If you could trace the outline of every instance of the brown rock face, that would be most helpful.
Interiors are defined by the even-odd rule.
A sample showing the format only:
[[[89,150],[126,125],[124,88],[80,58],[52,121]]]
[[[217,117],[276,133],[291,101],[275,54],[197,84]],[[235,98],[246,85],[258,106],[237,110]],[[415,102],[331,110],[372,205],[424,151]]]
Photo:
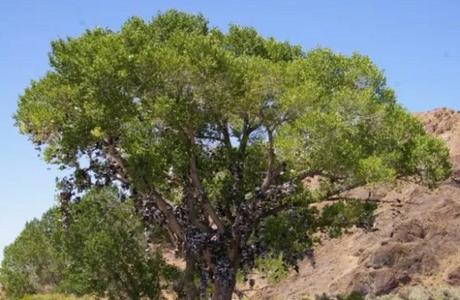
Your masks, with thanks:
[[[372,253],[369,258],[367,263],[367,267],[378,269],[385,267],[392,267],[398,264],[402,264],[407,265],[405,262],[407,258],[411,252],[411,247],[407,247],[399,243],[395,243],[393,244],[388,244],[381,247]]]
[[[410,221],[403,223],[396,228],[392,235],[393,239],[399,242],[406,243],[410,242],[414,242],[425,238],[426,232],[424,227],[419,220],[410,220]]]
[[[394,185],[375,188],[373,193],[381,202],[376,213],[375,231],[367,233],[355,228],[352,233],[333,240],[326,240],[315,251],[316,266],[313,268],[308,261],[302,262],[299,274],[293,274],[279,284],[262,289],[259,293],[259,299],[292,299],[313,298],[324,293],[328,295],[346,294],[356,291],[371,295],[382,295],[399,289],[410,283],[429,287],[447,283],[460,287],[460,113],[447,109],[438,109],[431,112],[416,114],[426,127],[428,132],[443,139],[449,147],[454,170],[454,177],[434,190],[405,182],[400,182]],[[367,197],[369,189],[359,188],[350,194],[356,197]]]
[[[460,286],[460,266],[458,267],[457,267],[448,274],[447,281],[450,285],[456,286]]]
[[[398,280],[394,271],[390,269],[382,269],[373,273],[374,287],[374,293],[377,295],[381,295],[390,292],[398,286],[399,284]]]
[[[349,288],[350,292],[356,292],[362,294],[369,294],[382,295],[387,293],[398,287],[399,283],[399,279],[395,273],[391,268],[384,268],[374,271],[357,273],[354,278],[351,282]]]

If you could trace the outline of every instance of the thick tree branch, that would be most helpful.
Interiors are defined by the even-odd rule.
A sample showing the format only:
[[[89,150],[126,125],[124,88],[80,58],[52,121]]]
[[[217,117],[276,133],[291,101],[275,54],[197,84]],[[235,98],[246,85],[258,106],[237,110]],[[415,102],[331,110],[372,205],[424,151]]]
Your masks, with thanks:
[[[171,204],[169,204],[167,200],[164,199],[162,195],[153,188],[150,188],[149,191],[143,191],[139,193],[144,199],[151,200],[155,203],[155,205],[161,212],[165,216],[169,229],[173,232],[177,239],[184,240],[184,232],[182,227],[179,223],[174,213],[174,210]],[[116,148],[115,143],[113,139],[108,139],[106,142],[106,152],[107,158],[115,164],[117,177],[121,180],[127,182],[131,182],[130,177],[128,168],[127,168],[124,160]]]
[[[225,230],[224,226],[220,218],[214,208],[211,204],[207,196],[207,195],[202,186],[199,178],[198,171],[196,163],[196,159],[192,149],[192,153],[190,159],[190,175],[192,183],[199,195],[200,199],[203,202],[203,206],[206,211],[219,230],[222,234]]]
[[[273,178],[277,176],[274,172],[275,156],[273,140],[273,131],[269,128],[267,128],[268,144],[269,149],[268,150],[268,165],[266,175],[261,185],[260,189],[261,193],[265,193],[269,187],[272,182]]]
[[[222,122],[224,123],[220,124],[219,129],[223,137],[223,139],[222,139],[226,148],[229,153],[232,151],[232,147],[230,135],[228,128],[227,122]]]
[[[234,149],[231,143],[231,138],[227,122],[224,122],[218,127],[223,137],[224,145],[227,153],[226,155],[228,168],[233,178],[233,185],[229,195],[230,196],[225,206],[224,210],[226,215],[229,220],[234,220],[234,217],[231,211],[230,206],[231,203],[239,203],[243,197],[244,167],[244,163],[246,155],[246,150],[252,128],[250,128],[246,117],[244,122],[242,135],[239,139],[239,144],[237,149]]]
[[[239,147],[239,154],[241,155],[245,155],[247,146],[249,139],[250,135],[254,129],[250,126],[248,117],[246,116],[244,117],[243,130],[241,136]]]
[[[165,216],[167,221],[167,225],[171,228],[174,233],[179,239],[183,241],[184,239],[184,231],[182,227],[179,223],[174,213],[174,210],[171,204],[169,204],[167,200],[164,199],[162,195],[153,189],[150,192],[159,209]]]
[[[354,189],[358,187],[362,186],[362,184],[356,183],[352,183],[350,184],[341,186],[331,190],[327,192],[324,198],[326,200],[334,196],[339,195],[346,192]]]

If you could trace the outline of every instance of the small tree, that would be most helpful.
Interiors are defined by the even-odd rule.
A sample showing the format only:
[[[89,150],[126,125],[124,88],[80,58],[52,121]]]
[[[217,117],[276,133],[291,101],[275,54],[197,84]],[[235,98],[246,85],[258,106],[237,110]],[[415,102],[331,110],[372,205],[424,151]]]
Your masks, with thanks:
[[[62,277],[63,271],[65,265],[62,260],[59,252],[52,241],[56,232],[60,231],[56,210],[51,210],[44,214],[41,220],[35,219],[27,223],[23,230],[13,243],[5,248],[2,262],[0,270],[0,282],[5,290],[9,298],[13,299],[17,299],[27,294],[32,294],[58,284]]]
[[[15,242],[6,248],[0,271],[0,281],[4,286],[9,297],[15,299],[30,294],[53,291],[80,295],[87,294],[94,294],[112,299],[158,299],[160,294],[160,277],[164,272],[162,260],[155,254],[149,251],[143,237],[144,233],[139,217],[133,213],[134,209],[130,201],[121,203],[112,189],[91,190],[79,203],[74,203],[69,207],[72,218],[66,231],[62,228],[60,211],[54,207],[45,213],[41,219],[36,219],[28,223]]]
[[[426,135],[421,125],[396,103],[393,91],[386,86],[384,76],[367,57],[355,54],[349,57],[318,48],[305,54],[300,47],[261,37],[254,29],[234,26],[225,33],[210,27],[202,16],[170,11],[147,22],[132,17],[118,32],[99,28],[88,31],[79,37],[53,41],[50,57],[51,71],[30,86],[21,97],[16,117],[17,125],[43,152],[46,161],[74,171],[61,182],[61,206],[65,214],[67,202],[93,186],[112,185],[133,198],[146,226],[156,224],[163,227],[186,261],[186,271],[183,279],[177,286],[180,296],[191,300],[199,296],[193,276],[200,275],[202,296],[206,295],[208,284],[212,284],[213,299],[231,299],[237,271],[251,269],[255,258],[271,250],[266,225],[278,216],[296,220],[308,220],[308,204],[313,195],[303,188],[302,179],[320,175],[323,189],[314,197],[323,199],[366,183],[395,180],[398,176],[412,175],[432,186],[449,175],[448,151],[441,142]],[[295,251],[287,244],[282,257],[293,264],[311,244],[304,226],[283,226],[289,230],[302,228],[296,234]]]
[[[66,231],[60,241],[61,245],[61,253],[67,263],[63,278],[58,286],[62,291],[80,294],[94,294],[112,299],[159,299],[160,293],[160,278],[164,270],[162,261],[158,254],[148,250],[148,246],[144,239],[144,233],[140,218],[135,213],[131,201],[120,202],[113,190],[105,189],[91,190],[80,202],[71,205],[69,213],[72,217]]]

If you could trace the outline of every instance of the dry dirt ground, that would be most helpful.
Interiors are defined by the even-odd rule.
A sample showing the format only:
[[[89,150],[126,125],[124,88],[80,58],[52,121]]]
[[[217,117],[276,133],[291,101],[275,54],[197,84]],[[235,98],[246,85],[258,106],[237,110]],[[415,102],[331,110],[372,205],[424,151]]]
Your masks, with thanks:
[[[315,250],[316,266],[312,267],[309,261],[302,261],[299,274],[293,273],[286,279],[275,285],[261,287],[251,299],[314,299],[315,295],[332,295],[345,294],[355,291],[367,294],[371,297],[391,293],[396,293],[408,286],[414,285],[430,290],[442,285],[460,286],[460,113],[447,109],[439,109],[425,113],[420,113],[416,115],[425,124],[427,131],[443,139],[448,144],[454,169],[453,177],[433,191],[415,184],[401,181],[391,186],[383,186],[372,190],[373,198],[380,200],[374,231],[368,233],[354,228],[351,233],[334,240],[326,240]],[[351,192],[353,196],[368,197],[369,188],[360,188]]]

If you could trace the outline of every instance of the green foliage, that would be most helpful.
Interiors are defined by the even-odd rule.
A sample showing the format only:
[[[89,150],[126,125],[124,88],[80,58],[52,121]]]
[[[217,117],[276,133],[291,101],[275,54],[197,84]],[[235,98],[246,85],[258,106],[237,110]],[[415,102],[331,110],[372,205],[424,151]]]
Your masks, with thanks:
[[[432,187],[436,185],[436,183],[450,175],[451,171],[451,167],[447,159],[449,156],[449,151],[442,142],[442,141],[425,136],[419,136],[413,140],[414,146],[411,150],[411,155],[408,164],[414,173],[420,174],[423,182]],[[433,153],[437,153],[437,155],[433,155]]]
[[[393,92],[386,86],[383,76],[368,58],[356,54],[350,57],[335,54],[328,50],[318,49],[309,53],[305,60],[292,66],[291,72],[294,72],[297,81],[300,73],[304,81],[300,86],[289,90],[281,100],[286,106],[295,108],[295,117],[293,122],[287,122],[282,128],[277,142],[281,156],[292,162],[292,170],[302,170],[306,169],[318,170],[325,174],[337,174],[351,182],[363,184],[394,180],[398,175],[416,175],[424,182],[437,182],[447,177],[450,171],[447,149],[444,144],[435,138],[428,136],[419,122],[396,104]],[[433,145],[422,150],[415,150],[420,147],[419,138]],[[432,168],[422,167],[425,159]],[[409,162],[416,159],[417,168]],[[417,157],[418,153],[425,158]]]
[[[60,215],[57,209],[51,209],[39,220],[30,221],[14,243],[6,248],[3,262],[0,271],[2,283],[11,299],[27,294],[31,294],[50,289],[78,295],[95,294],[113,299],[139,299],[143,297],[150,299],[158,299],[160,290],[160,276],[164,268],[161,258],[147,251],[143,236],[143,228],[130,202],[120,203],[113,190],[104,189],[91,191],[78,203],[71,205],[72,219],[66,232],[61,226]]]
[[[317,216],[313,210],[306,208],[298,208],[289,210],[268,218],[261,224],[260,229],[256,232],[254,237],[258,243],[262,244],[266,252],[261,254],[265,257],[273,257],[277,258],[287,256],[283,258],[291,264],[295,263],[297,259],[303,257],[305,252],[313,247],[313,241],[310,239],[311,235],[317,228]]]
[[[65,264],[61,257],[58,249],[54,247],[59,236],[59,226],[56,210],[51,210],[44,214],[41,220],[34,219],[33,221],[27,223],[24,230],[19,235],[14,243],[6,247],[4,251],[4,257],[0,271],[0,281],[9,297],[14,299],[28,293],[33,293],[41,290],[45,287],[51,285],[57,285],[62,277]]]
[[[367,183],[392,180],[398,174],[417,174],[431,185],[446,177],[449,169],[444,145],[425,134],[420,125],[396,104],[393,91],[385,85],[385,78],[368,57],[355,54],[350,57],[333,53],[327,49],[317,49],[305,54],[297,47],[261,37],[254,29],[232,26],[227,36],[215,29],[210,30],[204,17],[170,11],[147,23],[137,18],[129,19],[119,32],[97,29],[88,31],[80,37],[53,41],[50,63],[53,68],[45,77],[32,83],[21,98],[16,116],[17,126],[37,143],[44,146],[47,161],[65,166],[74,166],[78,157],[89,155],[94,145],[108,139],[117,139],[127,158],[127,167],[132,172],[135,185],[145,188],[145,184],[167,188],[163,174],[172,168],[179,174],[187,171],[186,159],[189,146],[181,132],[181,124],[188,124],[187,132],[205,133],[225,120],[236,134],[241,133],[243,120],[249,120],[249,124],[280,127],[275,140],[280,159],[288,163],[293,170],[320,170],[328,174],[338,174],[352,181]],[[211,162],[205,155],[199,166],[217,164],[215,169],[201,169],[202,176],[210,180],[220,171],[228,155],[217,147]],[[264,161],[265,152],[258,152],[244,162],[250,165],[255,161]],[[264,140],[254,135],[252,148]],[[248,188],[255,174],[248,174]],[[274,102],[267,108],[267,98]]]
[[[331,237],[336,237],[342,234],[343,229],[348,228],[354,225],[366,229],[370,229],[374,222],[374,211],[377,207],[376,202],[366,201],[364,202],[360,200],[350,200],[346,201],[340,201],[336,203],[328,205],[321,211],[321,215],[318,222],[321,228],[326,229]]]
[[[357,177],[362,181],[366,183],[374,183],[391,181],[395,179],[395,170],[391,168],[386,165],[381,157],[376,157],[372,156],[365,159],[360,160],[357,167]]]
[[[256,261],[256,269],[266,276],[270,283],[276,283],[284,279],[288,276],[289,272],[288,268],[283,259],[282,255],[277,256],[269,255],[265,258],[259,257]]]
[[[65,291],[81,294],[91,292],[111,298],[139,299],[144,296],[154,300],[159,294],[159,278],[162,267],[161,258],[156,255],[150,255],[147,246],[143,241],[143,230],[141,222],[135,214],[133,207],[130,202],[121,203],[117,201],[112,190],[91,191],[81,202],[72,207],[72,219],[65,237],[64,243],[66,257],[69,261],[64,278],[60,285]]]

